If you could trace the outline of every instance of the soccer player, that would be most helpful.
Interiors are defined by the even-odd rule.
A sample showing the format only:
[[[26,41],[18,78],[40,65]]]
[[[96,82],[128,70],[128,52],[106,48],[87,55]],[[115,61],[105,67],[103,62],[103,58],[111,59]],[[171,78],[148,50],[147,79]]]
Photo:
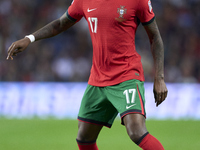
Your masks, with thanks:
[[[141,56],[136,52],[135,45],[135,36],[136,30],[140,22],[144,27],[148,35],[150,41],[151,49],[154,61],[155,70],[154,87],[154,94],[156,106],[160,105],[165,99],[167,95],[167,89],[164,80],[164,52],[163,43],[156,22],[155,17],[150,0],[78,0],[74,0],[65,14],[58,19],[53,21],[44,27],[20,40],[15,42],[9,47],[7,59],[11,59],[19,53],[25,50],[30,43],[36,41],[54,36],[66,30],[75,24],[83,17],[87,20],[93,45],[93,62],[87,88],[83,96],[78,116],[79,123],[78,124],[79,129],[78,131],[77,140],[78,146],[80,150],[98,150],[96,142],[98,136],[103,126],[111,127],[114,120],[118,113],[121,115],[121,122],[126,128],[128,134],[132,141],[144,150],[162,150],[164,149],[161,143],[147,131],[145,123],[146,114],[145,109],[144,84],[144,76],[141,61]]]

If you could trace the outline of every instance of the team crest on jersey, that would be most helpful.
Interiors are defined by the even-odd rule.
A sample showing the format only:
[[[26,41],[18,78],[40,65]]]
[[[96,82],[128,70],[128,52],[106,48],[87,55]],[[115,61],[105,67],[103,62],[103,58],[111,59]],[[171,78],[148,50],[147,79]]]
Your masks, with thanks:
[[[120,6],[120,8],[117,8],[117,12],[119,15],[119,17],[114,19],[118,20],[116,21],[122,22],[127,20],[128,19],[124,19],[123,15],[124,16],[125,13],[126,15],[127,9],[125,9],[125,6]]]
[[[152,10],[151,0],[149,0],[148,3],[149,8],[149,12],[153,11]]]

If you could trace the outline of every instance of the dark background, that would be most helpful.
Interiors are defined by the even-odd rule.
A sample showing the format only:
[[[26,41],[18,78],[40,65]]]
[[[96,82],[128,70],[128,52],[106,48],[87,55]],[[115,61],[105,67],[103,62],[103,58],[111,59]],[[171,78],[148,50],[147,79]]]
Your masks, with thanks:
[[[67,31],[55,37],[36,42],[30,45],[27,50],[15,57],[13,61],[9,60],[9,61],[6,60],[8,47],[15,41],[20,39],[29,34],[34,32],[48,23],[64,14],[71,2],[70,0],[18,0],[1,0],[0,3],[0,81],[83,81],[87,81],[89,76],[92,59],[92,46],[86,21],[83,19],[78,23]],[[200,0],[152,0],[153,10],[156,15],[156,19],[162,36],[165,48],[165,78],[166,82],[200,82]],[[153,61],[150,49],[148,38],[141,24],[136,35],[136,48],[138,52],[142,56],[142,60],[146,82],[153,82]]]

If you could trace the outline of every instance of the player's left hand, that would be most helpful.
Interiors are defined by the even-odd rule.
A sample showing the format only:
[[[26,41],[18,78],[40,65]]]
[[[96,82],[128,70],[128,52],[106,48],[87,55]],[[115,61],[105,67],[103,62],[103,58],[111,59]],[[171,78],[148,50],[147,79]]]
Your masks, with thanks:
[[[164,81],[164,79],[155,79],[154,82],[154,90],[153,88],[154,95],[156,106],[160,105],[166,98],[167,96],[168,90]]]

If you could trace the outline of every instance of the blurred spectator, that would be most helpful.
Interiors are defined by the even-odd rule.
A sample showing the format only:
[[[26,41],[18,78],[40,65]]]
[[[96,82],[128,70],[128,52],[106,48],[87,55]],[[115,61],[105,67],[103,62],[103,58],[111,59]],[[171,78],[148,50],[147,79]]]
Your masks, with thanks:
[[[40,41],[31,44],[27,50],[18,56],[12,61],[6,61],[7,50],[11,43],[21,38],[26,35],[31,33],[53,20],[61,16],[67,9],[71,2],[71,0],[64,1],[64,0],[42,0],[44,1],[36,0],[32,1],[28,0],[1,0],[0,3],[0,81],[87,81],[92,61],[92,47],[88,29],[87,26],[87,22],[83,19],[78,23],[67,31],[53,38]],[[152,0],[152,4],[156,15],[158,25],[164,42],[165,50],[165,76],[166,82],[200,82],[200,15],[200,0],[168,0],[164,1],[156,0]],[[137,32],[136,39],[136,46],[137,50],[142,56],[142,60],[146,81],[149,82],[153,81],[153,61],[147,36],[142,27],[140,25],[139,29],[142,32]]]

